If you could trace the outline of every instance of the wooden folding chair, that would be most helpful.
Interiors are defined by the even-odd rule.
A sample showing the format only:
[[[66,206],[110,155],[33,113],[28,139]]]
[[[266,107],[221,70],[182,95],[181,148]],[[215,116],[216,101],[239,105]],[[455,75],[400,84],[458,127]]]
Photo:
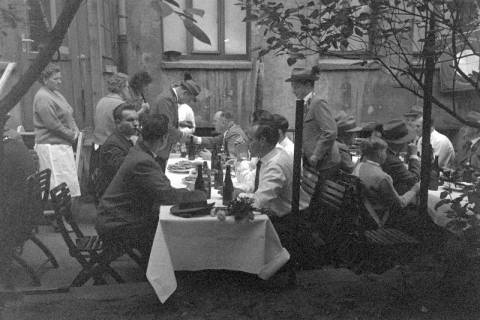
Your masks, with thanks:
[[[55,217],[62,236],[69,249],[70,255],[76,259],[83,268],[73,281],[71,286],[80,286],[86,283],[90,278],[94,278],[94,284],[105,284],[103,277],[106,272],[115,279],[119,284],[125,282],[121,277],[109,264],[118,257],[111,253],[104,250],[103,242],[97,235],[89,236],[84,235],[80,228],[74,220],[71,208],[71,200],[70,191],[64,182],[50,191],[51,198],[55,211]],[[67,224],[72,228],[73,232],[68,231]]]

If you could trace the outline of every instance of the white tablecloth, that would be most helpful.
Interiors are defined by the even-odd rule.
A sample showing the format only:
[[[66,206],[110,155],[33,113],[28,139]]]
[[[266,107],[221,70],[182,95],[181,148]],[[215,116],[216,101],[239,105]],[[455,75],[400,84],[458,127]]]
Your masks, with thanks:
[[[256,215],[254,221],[250,222],[236,223],[229,217],[223,222],[214,217],[209,216],[193,218],[181,218],[170,214],[170,206],[160,206],[160,218],[153,244],[147,271],[147,278],[162,303],[176,290],[177,284],[173,270],[186,270],[191,271],[209,269],[221,269],[241,271],[256,274],[263,279],[267,279],[289,260],[290,256],[286,249],[282,247],[276,231],[266,215]],[[182,187],[181,179],[186,175],[167,173],[173,187]],[[212,189],[212,198],[219,206],[222,202],[217,191]],[[173,157],[168,162],[173,163],[180,159]]]

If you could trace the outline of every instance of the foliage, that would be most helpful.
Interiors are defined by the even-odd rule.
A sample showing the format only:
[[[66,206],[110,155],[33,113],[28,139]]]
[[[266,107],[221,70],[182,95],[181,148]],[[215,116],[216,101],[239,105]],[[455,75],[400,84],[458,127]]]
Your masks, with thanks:
[[[244,220],[248,218],[250,221],[254,220],[254,215],[253,213],[254,209],[252,205],[254,201],[252,198],[244,197],[240,197],[229,202],[228,209],[228,214],[234,217],[236,221]]]
[[[382,65],[401,87],[424,99],[426,88],[426,61],[428,57],[434,57],[435,63],[450,62],[458,77],[480,93],[479,76],[476,72],[466,72],[458,66],[459,56],[466,50],[471,50],[473,55],[479,55],[480,43],[475,37],[475,32],[480,26],[478,0],[344,0],[298,1],[240,0],[239,4],[246,13],[245,21],[253,21],[262,28],[265,43],[258,53],[260,57],[268,54],[288,56],[287,62],[290,66],[310,55],[317,55],[355,59],[355,63],[364,65],[372,60]],[[478,128],[479,124],[464,119],[456,112],[455,105],[451,108],[432,96],[432,102],[460,121]],[[424,45],[430,32],[435,35],[435,43],[432,54],[428,53]]]
[[[197,26],[194,16],[203,17],[205,11],[200,9],[194,8],[186,8],[182,10],[177,2],[173,0],[152,0],[151,4],[154,10],[156,10],[160,17],[164,18],[172,14],[176,14],[182,21],[187,31],[194,37],[200,41],[210,45],[211,41],[207,35],[202,29]]]
[[[470,245],[474,247],[480,247],[480,180],[478,180],[471,185],[462,185],[462,183],[457,183],[456,186],[464,187],[460,193],[452,193],[452,189],[448,188],[440,194],[440,201],[435,206],[435,210],[444,205],[448,205],[450,208],[446,217],[451,219],[446,227],[456,233],[463,235]]]

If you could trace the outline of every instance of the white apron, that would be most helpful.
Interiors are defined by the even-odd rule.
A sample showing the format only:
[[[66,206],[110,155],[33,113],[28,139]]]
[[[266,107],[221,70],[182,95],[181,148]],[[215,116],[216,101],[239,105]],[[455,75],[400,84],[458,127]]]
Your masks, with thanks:
[[[66,183],[70,191],[70,195],[73,197],[77,197],[81,195],[75,161],[72,147],[67,145],[57,144],[36,144],[35,149],[39,158],[39,162],[40,170],[50,168],[52,172],[51,173],[50,187],[51,189],[59,185],[63,182]]]

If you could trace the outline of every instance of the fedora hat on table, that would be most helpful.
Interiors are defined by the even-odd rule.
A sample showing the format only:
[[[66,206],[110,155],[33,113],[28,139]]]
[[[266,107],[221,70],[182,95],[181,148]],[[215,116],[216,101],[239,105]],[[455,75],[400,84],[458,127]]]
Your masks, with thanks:
[[[318,75],[318,68],[314,67],[310,69],[304,68],[293,68],[291,74],[289,78],[285,80],[285,82],[289,82],[307,80],[315,81],[319,79]]]
[[[388,122],[383,125],[383,139],[388,142],[395,144],[400,144],[412,141],[416,135],[414,131],[408,126],[404,120],[399,119],[395,119]]]
[[[195,216],[208,215],[215,203],[207,203],[205,193],[201,191],[196,190],[184,194],[179,204],[172,206],[170,210],[170,214],[184,217],[191,217]]]

